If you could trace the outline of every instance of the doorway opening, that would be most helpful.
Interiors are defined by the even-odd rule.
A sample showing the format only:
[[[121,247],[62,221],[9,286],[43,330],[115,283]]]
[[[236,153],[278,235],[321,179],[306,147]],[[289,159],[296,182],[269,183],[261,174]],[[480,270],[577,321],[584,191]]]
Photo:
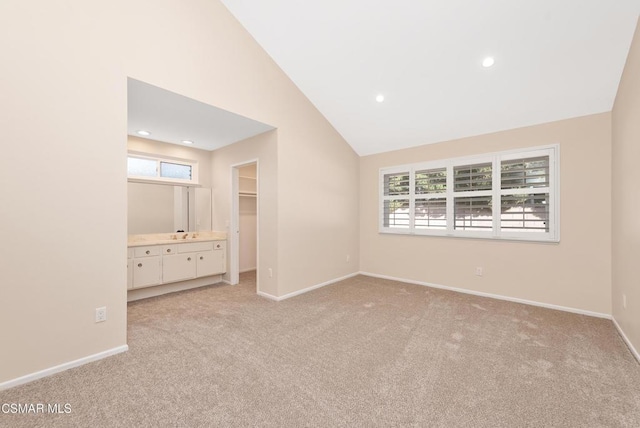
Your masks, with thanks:
[[[259,227],[258,223],[259,213],[259,169],[257,160],[253,160],[232,166],[232,221],[230,237],[231,256],[230,261],[230,283],[234,285],[239,283],[240,274],[250,275],[254,274],[256,278],[256,289],[259,290],[259,286],[257,273],[259,264],[258,257]]]

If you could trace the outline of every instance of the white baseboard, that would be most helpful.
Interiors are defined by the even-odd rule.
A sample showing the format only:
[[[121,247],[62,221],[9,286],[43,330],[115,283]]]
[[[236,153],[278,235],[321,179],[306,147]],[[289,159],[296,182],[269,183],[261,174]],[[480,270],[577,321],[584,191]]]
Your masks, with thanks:
[[[631,352],[639,363],[640,363],[640,354],[635,348],[622,329],[615,318],[616,317],[612,317],[612,320],[618,332],[628,347]]]
[[[344,276],[339,278],[337,278],[318,284],[293,292],[286,294],[282,296],[274,296],[270,294],[260,291],[257,292],[257,294],[268,299],[276,301],[280,301],[303,294],[316,289],[350,278],[356,276],[361,273],[356,272]]]
[[[252,267],[254,268],[248,268],[240,270],[239,273],[244,273],[253,271],[257,270],[257,267]]]
[[[270,300],[277,301],[282,300],[277,297],[267,293],[261,291],[257,291],[257,295],[264,297]]]
[[[221,282],[224,282],[221,275],[214,275],[216,276],[205,277],[170,283],[133,289],[128,290],[127,297],[127,302],[132,302],[138,300],[191,289],[206,286],[217,284]]]
[[[460,288],[447,286],[420,281],[406,279],[366,272],[360,272],[361,275],[419,285],[452,291],[484,297],[541,307],[600,318],[608,319],[612,319],[612,316],[608,314],[568,307],[534,301],[512,297]]]
[[[20,377],[15,379],[0,383],[0,391],[7,389],[30,382],[73,368],[111,356],[128,351],[128,345],[124,345],[114,348],[95,354],[72,361]]]

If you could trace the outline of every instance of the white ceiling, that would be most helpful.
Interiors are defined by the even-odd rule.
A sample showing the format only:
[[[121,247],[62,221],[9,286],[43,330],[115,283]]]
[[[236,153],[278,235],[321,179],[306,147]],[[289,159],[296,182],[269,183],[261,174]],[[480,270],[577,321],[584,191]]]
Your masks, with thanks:
[[[187,146],[199,149],[212,150],[231,144],[273,129],[273,127],[195,100],[134,79],[128,78],[128,134],[139,137],[170,143],[184,145],[181,140],[189,140],[195,143]],[[136,133],[140,130],[150,131],[151,135],[145,137]]]
[[[394,2],[378,0],[327,0],[316,2],[293,0],[221,0],[241,23],[360,155],[370,154],[607,111],[611,110],[640,10],[640,0],[407,0]],[[486,55],[495,56],[495,65],[487,70],[480,65]],[[377,103],[374,98],[380,93],[385,95],[385,103]]]

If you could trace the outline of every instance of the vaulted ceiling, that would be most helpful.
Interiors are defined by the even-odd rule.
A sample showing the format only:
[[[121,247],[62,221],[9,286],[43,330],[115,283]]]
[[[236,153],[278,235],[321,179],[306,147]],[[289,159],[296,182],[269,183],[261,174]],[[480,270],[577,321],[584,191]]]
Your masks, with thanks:
[[[602,112],[611,110],[640,10],[640,0],[409,0],[396,2],[375,0],[327,0],[319,2],[292,0],[221,0],[239,21],[358,153],[364,155]],[[492,67],[484,68],[482,62],[487,56],[496,60]],[[375,101],[380,94],[384,102]]]

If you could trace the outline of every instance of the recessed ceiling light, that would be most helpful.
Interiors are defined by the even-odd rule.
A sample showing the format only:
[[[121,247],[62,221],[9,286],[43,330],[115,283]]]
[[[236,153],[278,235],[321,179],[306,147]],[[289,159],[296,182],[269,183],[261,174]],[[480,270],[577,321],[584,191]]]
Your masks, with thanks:
[[[382,103],[383,102],[385,98],[384,95],[380,94],[379,93],[376,97],[376,101],[379,103]]]
[[[148,131],[144,130],[138,130],[137,133],[138,135],[147,136],[151,135],[152,134]]]
[[[495,61],[496,60],[492,57],[486,57],[482,62],[482,66],[486,68],[488,68],[494,65]]]
[[[194,144],[194,142],[190,140],[182,140],[182,143],[187,144]]]

